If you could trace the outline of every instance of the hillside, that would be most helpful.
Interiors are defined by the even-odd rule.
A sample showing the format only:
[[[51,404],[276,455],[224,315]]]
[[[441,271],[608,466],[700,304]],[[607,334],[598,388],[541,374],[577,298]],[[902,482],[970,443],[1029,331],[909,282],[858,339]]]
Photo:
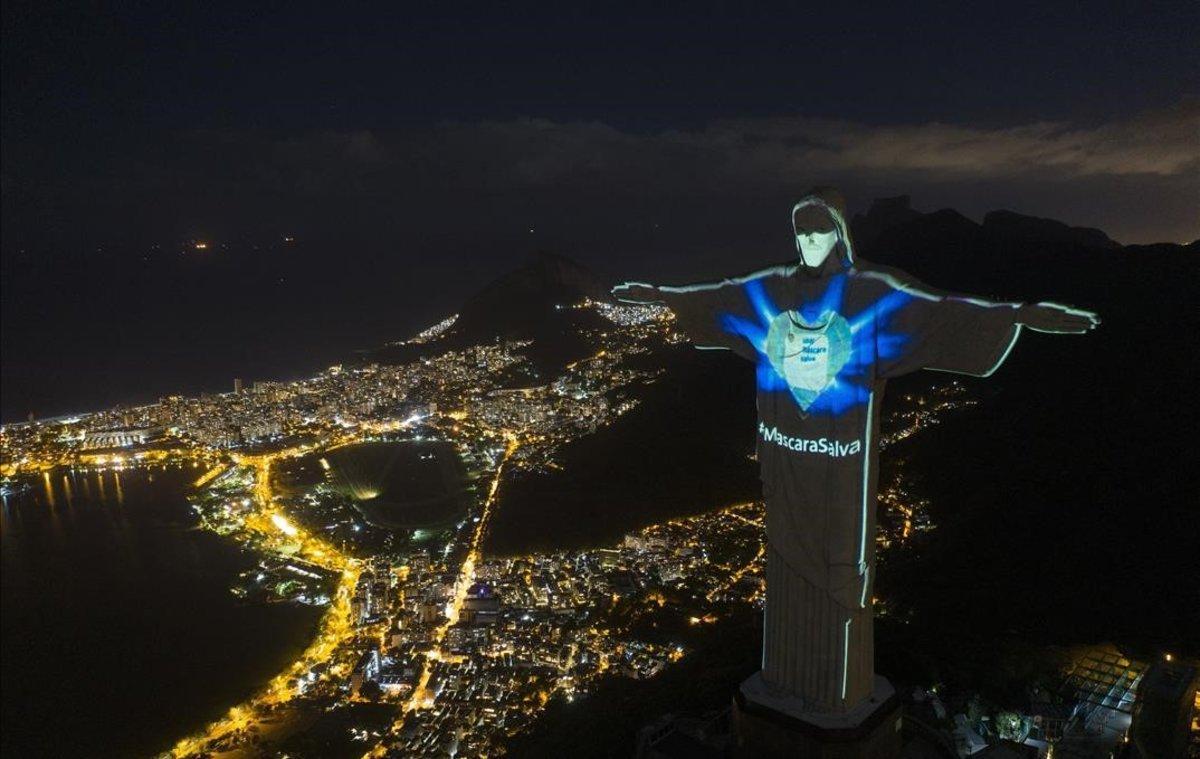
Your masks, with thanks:
[[[1200,274],[1198,245],[1118,246],[1100,232],[1007,213],[990,213],[980,225],[949,209],[921,214],[895,198],[856,219],[862,257],[905,269],[933,286],[1003,299],[1063,302],[1098,311],[1104,323],[1088,336],[1052,336],[1025,331],[1006,365],[989,380],[964,379],[979,405],[882,457],[885,469],[902,460],[932,510],[937,529],[917,560],[881,569],[879,587],[928,620],[948,620],[938,634],[969,636],[983,624],[1050,640],[1087,639],[1102,630],[1120,630],[1122,639],[1142,646],[1185,645],[1184,631],[1197,625],[1194,607],[1156,608],[1145,599],[1169,597],[1179,577],[1194,577],[1192,536],[1200,533],[1194,495],[1200,487],[1196,468],[1185,463],[1199,460],[1193,397],[1200,315],[1192,296]],[[749,367],[731,355],[674,348],[642,358],[667,374],[637,392],[641,405],[612,424],[563,448],[561,470],[506,480],[486,549],[498,553],[601,544],[644,524],[757,496],[759,487],[753,462],[753,378]],[[444,350],[459,343],[509,337],[533,339],[530,352],[545,370],[591,348],[580,311],[554,309],[564,300],[599,296],[600,280],[560,257],[541,256],[468,301],[454,330],[423,350]],[[951,379],[947,374],[921,372],[891,383],[890,397]],[[1079,589],[1064,602],[1060,587]]]

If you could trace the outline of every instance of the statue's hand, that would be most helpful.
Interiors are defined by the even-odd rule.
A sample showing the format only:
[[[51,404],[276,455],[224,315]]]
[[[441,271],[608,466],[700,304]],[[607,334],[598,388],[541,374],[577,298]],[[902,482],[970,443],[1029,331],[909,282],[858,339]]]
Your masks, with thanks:
[[[1015,321],[1035,331],[1060,334],[1083,334],[1097,327],[1101,323],[1096,313],[1048,302],[1033,304],[1026,304],[1020,307]]]
[[[647,304],[646,303],[663,303],[661,293],[654,286],[642,283],[629,282],[614,287],[611,292],[614,298],[623,302]]]

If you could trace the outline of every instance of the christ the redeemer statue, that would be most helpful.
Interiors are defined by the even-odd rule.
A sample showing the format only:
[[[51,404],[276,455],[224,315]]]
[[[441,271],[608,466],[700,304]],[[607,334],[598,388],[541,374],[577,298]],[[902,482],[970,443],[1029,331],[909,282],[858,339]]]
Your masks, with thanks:
[[[785,711],[837,716],[859,709],[875,692],[872,597],[878,463],[877,446],[880,400],[887,380],[923,368],[989,377],[1007,358],[1023,327],[1051,333],[1085,333],[1100,323],[1094,314],[1060,305],[993,302],[936,290],[903,273],[855,257],[840,194],[831,188],[816,188],[793,207],[793,225],[799,260],[723,281],[679,287],[626,283],[612,292],[621,301],[667,304],[697,348],[726,348],[756,363],[758,420],[757,451],[766,506],[767,576],[762,671],[742,687],[754,687]]]

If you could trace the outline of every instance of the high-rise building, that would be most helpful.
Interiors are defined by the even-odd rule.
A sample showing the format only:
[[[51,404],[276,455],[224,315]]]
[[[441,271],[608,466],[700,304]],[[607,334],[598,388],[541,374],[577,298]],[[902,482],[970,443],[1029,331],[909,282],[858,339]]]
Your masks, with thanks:
[[[469,589],[463,604],[463,617],[467,623],[479,625],[487,625],[494,624],[497,620],[500,608],[500,599],[488,585],[481,583],[475,583]]]
[[[243,392],[243,380],[240,378],[234,378],[233,383],[233,389],[234,393],[239,393]]]
[[[380,671],[381,661],[379,650],[375,646],[364,651],[353,669],[349,685],[354,693],[358,693],[366,682],[376,680]]]

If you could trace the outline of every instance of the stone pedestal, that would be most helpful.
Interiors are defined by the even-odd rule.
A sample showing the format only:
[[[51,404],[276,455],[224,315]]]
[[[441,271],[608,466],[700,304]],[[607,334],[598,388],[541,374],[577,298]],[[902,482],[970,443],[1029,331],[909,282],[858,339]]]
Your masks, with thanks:
[[[874,692],[851,711],[839,714],[805,711],[798,699],[772,695],[759,672],[747,679],[735,693],[733,709],[733,730],[736,740],[735,756],[746,759],[893,759],[900,756],[902,746],[900,701],[893,687],[884,677],[876,675]]]

